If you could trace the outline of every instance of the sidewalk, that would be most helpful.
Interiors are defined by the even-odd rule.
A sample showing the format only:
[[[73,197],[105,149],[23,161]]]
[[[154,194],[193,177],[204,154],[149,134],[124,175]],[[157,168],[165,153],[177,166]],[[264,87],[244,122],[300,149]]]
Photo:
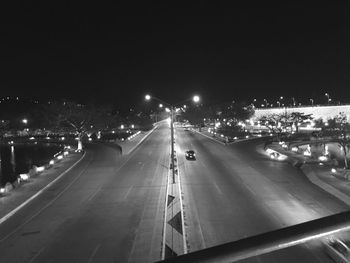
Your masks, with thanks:
[[[31,201],[56,180],[57,180],[82,160],[84,155],[81,153],[71,153],[66,157],[59,162],[55,163],[52,167],[40,173],[33,176],[26,182],[22,183],[15,188],[9,192],[0,197],[0,224],[7,220],[9,218],[25,205]]]
[[[345,169],[337,168],[330,162],[324,163],[296,153],[283,149],[280,145],[276,144],[270,144],[267,148],[271,149],[284,155],[288,156],[287,161],[293,165],[300,168],[310,181],[321,188],[339,199],[350,206],[350,180],[343,176],[350,173],[345,173]],[[332,173],[332,168],[335,169]]]

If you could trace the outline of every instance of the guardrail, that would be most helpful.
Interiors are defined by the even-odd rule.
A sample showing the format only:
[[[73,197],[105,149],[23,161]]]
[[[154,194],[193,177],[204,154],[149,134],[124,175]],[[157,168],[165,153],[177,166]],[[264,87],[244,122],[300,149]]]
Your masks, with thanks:
[[[158,262],[171,263],[197,262],[204,263],[234,262],[252,257],[257,256],[304,243],[314,239],[317,239],[336,233],[350,230],[350,211],[333,215],[277,230],[261,234],[225,244],[201,250]]]

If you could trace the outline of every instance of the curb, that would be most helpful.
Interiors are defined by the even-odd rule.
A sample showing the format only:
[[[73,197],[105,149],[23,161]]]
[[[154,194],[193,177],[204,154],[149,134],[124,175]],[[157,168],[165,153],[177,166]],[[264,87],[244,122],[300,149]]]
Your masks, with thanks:
[[[218,140],[213,137],[207,135],[201,132],[195,130],[191,130],[214,141],[223,145],[229,145],[245,141],[248,141],[258,139],[264,138],[268,138],[272,137],[268,135],[267,136],[255,137],[252,136],[248,138],[238,139],[234,141],[227,143],[221,142],[223,141]]]
[[[306,176],[311,182],[337,198],[345,203],[350,206],[350,196],[346,195],[348,194],[343,193],[337,189],[330,185],[324,182],[318,178],[314,171],[310,170],[311,168],[310,166],[304,165],[301,168],[301,169]]]
[[[166,204],[164,220],[163,238],[162,251],[162,260],[183,254],[187,254],[188,250],[187,247],[185,226],[184,221],[184,216],[181,185],[180,176],[177,163],[177,155],[175,151],[175,162],[174,167],[170,167],[168,174],[166,196]],[[171,179],[174,171],[176,177],[174,184]]]
[[[51,186],[60,179],[71,170],[79,163],[82,161],[86,154],[86,152],[84,152],[84,153],[80,159],[76,161],[73,165],[59,175],[52,181],[36,193],[21,204],[3,217],[1,218],[0,219],[0,224],[4,223],[7,220],[14,215],[21,209],[37,197],[44,191]]]
[[[319,179],[315,172],[314,172],[310,166],[310,165],[302,163],[301,161],[296,158],[295,158],[288,156],[289,157],[287,158],[292,160],[292,162],[288,162],[295,167],[300,169],[310,182],[319,187],[330,194],[334,196],[345,203],[350,206],[350,196],[340,191],[334,187],[326,183]]]
[[[227,145],[225,143],[213,138],[209,136],[204,134],[201,132],[195,130],[191,130],[193,131],[212,140],[223,145]]]

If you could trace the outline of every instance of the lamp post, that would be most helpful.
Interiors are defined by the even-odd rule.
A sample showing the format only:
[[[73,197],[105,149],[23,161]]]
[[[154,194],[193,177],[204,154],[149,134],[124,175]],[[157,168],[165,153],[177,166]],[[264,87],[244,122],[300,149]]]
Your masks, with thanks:
[[[325,95],[327,98],[327,103],[329,106],[330,98],[328,93],[325,93]]]
[[[314,104],[314,100],[310,98],[311,105],[313,106]]]
[[[292,97],[293,105],[294,107],[296,104],[296,102],[294,97]]]
[[[174,136],[174,112],[175,106],[172,104],[165,102],[162,100],[156,97],[152,96],[152,98],[148,93],[145,97],[145,99],[148,101],[152,99],[150,98],[157,100],[162,103],[162,108],[163,106],[163,104],[168,106],[170,109],[170,119],[171,139],[171,161],[172,179],[174,185],[176,183],[175,178],[175,156],[174,145],[175,141]],[[197,103],[200,101],[200,97],[196,95],[191,99],[196,103]],[[175,104],[175,105],[185,102],[183,101],[182,102]],[[185,100],[186,101],[190,99]]]
[[[267,99],[262,100],[265,102],[265,105],[267,108],[268,104]]]

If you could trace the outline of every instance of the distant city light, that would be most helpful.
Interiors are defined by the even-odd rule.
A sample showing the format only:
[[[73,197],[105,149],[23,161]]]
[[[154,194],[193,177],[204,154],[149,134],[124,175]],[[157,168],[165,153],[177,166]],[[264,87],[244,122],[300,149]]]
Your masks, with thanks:
[[[39,172],[41,172],[45,170],[45,167],[43,166],[39,167],[37,167],[36,171]]]
[[[25,181],[27,181],[29,178],[28,174],[20,174],[19,176],[20,180]]]
[[[321,161],[327,161],[328,157],[327,159],[327,156],[319,156],[318,160],[319,159]]]

